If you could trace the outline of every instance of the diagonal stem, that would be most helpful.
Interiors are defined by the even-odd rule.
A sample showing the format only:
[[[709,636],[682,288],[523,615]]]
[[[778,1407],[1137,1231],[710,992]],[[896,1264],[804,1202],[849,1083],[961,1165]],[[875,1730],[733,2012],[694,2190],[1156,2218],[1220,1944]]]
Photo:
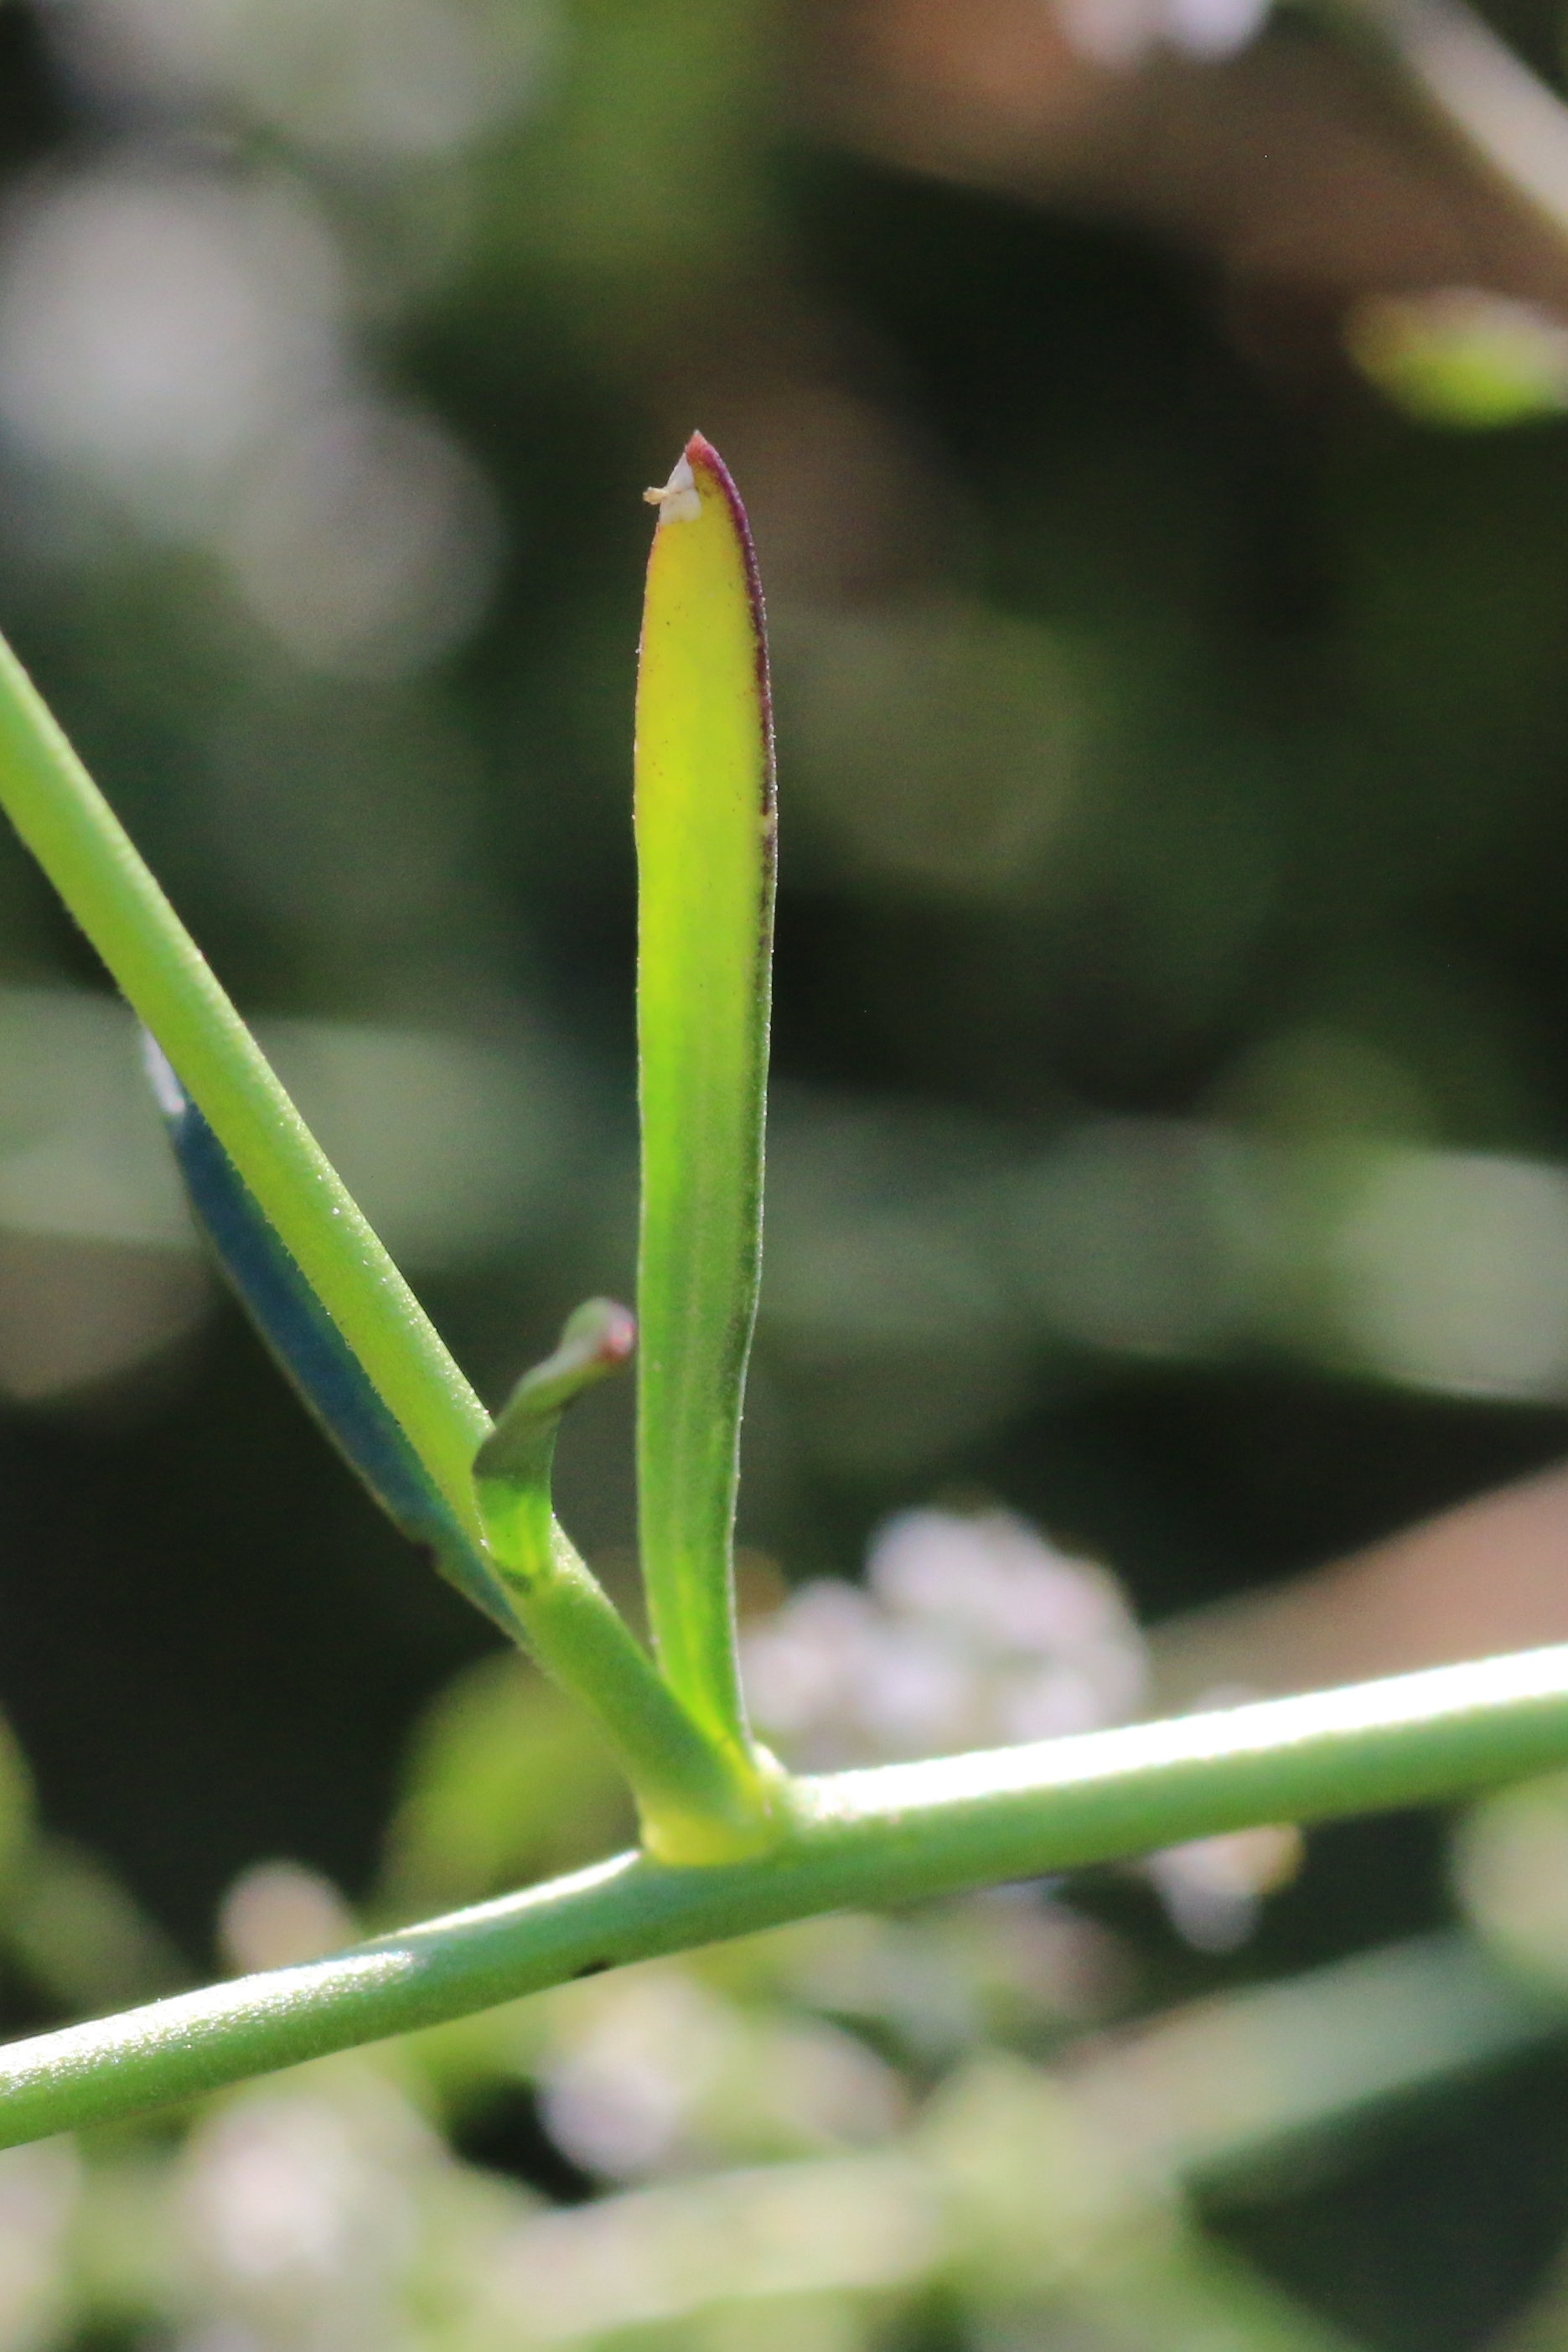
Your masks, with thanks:
[[[160,1045],[462,1526],[475,1539],[480,1535],[470,1473],[473,1454],[489,1429],[488,1416],[386,1251],[321,1151],[213,972],[9,647],[0,641],[0,803],[123,992]]]
[[[1320,0],[1325,18],[1373,41],[1427,112],[1563,243],[1568,246],[1568,105],[1465,0]]]

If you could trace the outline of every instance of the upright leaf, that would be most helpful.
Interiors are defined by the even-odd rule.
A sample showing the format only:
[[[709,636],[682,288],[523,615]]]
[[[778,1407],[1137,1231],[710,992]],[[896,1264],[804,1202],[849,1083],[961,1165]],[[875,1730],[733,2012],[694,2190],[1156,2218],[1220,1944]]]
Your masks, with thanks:
[[[638,1009],[643,1146],[639,1391],[640,1534],[650,1612],[663,1671],[695,1717],[730,1745],[748,1745],[734,1646],[732,1549],[740,1415],[759,1276],[763,1131],[774,885],[775,804],[769,694],[761,593],[743,507],[717,452],[695,435],[664,489],[648,495],[660,509],[647,579],[637,694],[635,814],[640,887]]]

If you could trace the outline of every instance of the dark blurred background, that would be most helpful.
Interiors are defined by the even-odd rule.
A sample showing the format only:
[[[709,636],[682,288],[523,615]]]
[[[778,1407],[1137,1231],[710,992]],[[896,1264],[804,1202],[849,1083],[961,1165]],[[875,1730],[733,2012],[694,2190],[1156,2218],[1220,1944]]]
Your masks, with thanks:
[[[630,729],[648,484],[697,425],[721,446],[752,509],[775,642],[782,838],[768,1269],[747,1425],[742,1537],[758,1591],[856,1574],[873,1528],[909,1506],[1004,1507],[1113,1568],[1146,1622],[1268,1586],[1555,1460],[1568,1433],[1568,223],[1558,13],[1263,11],[1244,0],[8,0],[0,9],[0,621],[487,1400],[495,1402],[585,1292],[632,1287],[635,1171]],[[363,1897],[418,1711],[492,1636],[374,1517],[222,1296],[189,1230],[105,978],[18,848],[0,849],[0,1687],[50,1831],[104,1857],[190,1968],[208,1968],[218,1898],[247,1864],[287,1853]],[[1568,2207],[1568,2127],[1540,2069],[1450,2105],[1327,2208],[1307,2189],[1255,2231],[1264,2261],[1375,2346],[1480,2344],[1535,2281]],[[1199,1960],[1104,1891],[1163,1995],[1331,1960],[1448,1916],[1439,1827],[1422,1819],[1324,1834],[1243,1954]],[[585,1550],[623,1588],[633,1534],[628,1394],[594,1399],[563,1445],[560,1508]],[[7,1991],[16,2027],[58,2010],[21,1971]],[[1408,1661],[1443,1650],[1415,1586]],[[1522,1637],[1568,1631],[1568,1584]]]

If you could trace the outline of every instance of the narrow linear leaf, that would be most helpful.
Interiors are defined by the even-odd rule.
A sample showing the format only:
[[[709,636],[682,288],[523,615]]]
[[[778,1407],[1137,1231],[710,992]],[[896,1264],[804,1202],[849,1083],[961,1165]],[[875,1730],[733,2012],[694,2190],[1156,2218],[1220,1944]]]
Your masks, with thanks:
[[[740,1418],[759,1275],[763,1134],[774,886],[775,806],[771,722],[763,608],[753,550],[741,502],[716,451],[695,435],[664,489],[647,494],[660,510],[647,575],[637,695],[635,816],[640,887],[638,994],[643,1176],[640,1267],[639,1475],[641,1554],[662,1670],[698,1720],[737,1749],[748,1747],[736,1656],[731,1564]]]
[[[653,1850],[670,1861],[700,1861],[757,1845],[756,1774],[741,1769],[685,1710],[552,1519],[547,1521],[540,1574],[502,1580],[489,1553],[472,1465],[491,1427],[489,1417],[303,1121],[223,989],[7,646],[0,639],[0,803],[165,1056],[176,1145],[203,1215],[270,1342],[368,1485],[408,1533],[432,1545],[445,1573],[593,1714],[632,1780]]]
[[[513,1639],[520,1638],[520,1627],[502,1586],[476,1551],[464,1528],[200,1110],[190,1098],[156,1041],[144,1033],[144,1051],[151,1080],[191,1204],[241,1303],[274,1357],[318,1423],[400,1531],[412,1541],[431,1549],[443,1574]]]

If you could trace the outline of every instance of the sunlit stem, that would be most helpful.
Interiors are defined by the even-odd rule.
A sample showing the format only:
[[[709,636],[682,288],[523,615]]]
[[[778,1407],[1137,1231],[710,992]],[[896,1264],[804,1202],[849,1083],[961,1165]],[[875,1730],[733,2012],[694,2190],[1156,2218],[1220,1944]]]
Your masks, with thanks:
[[[1262,1822],[1319,1819],[1443,1799],[1568,1761],[1568,1648],[1559,1647],[1296,1698],[983,1754],[801,1781],[794,1832],[783,1847],[751,1860],[687,1870],[630,1854],[522,1894],[392,1935],[339,1957],[212,1988],[0,2050],[0,2143],[17,2142],[126,2116],[326,2053],[451,2019],[586,1973],[836,1909],[894,1906],[977,1885],[1039,1875]]]

